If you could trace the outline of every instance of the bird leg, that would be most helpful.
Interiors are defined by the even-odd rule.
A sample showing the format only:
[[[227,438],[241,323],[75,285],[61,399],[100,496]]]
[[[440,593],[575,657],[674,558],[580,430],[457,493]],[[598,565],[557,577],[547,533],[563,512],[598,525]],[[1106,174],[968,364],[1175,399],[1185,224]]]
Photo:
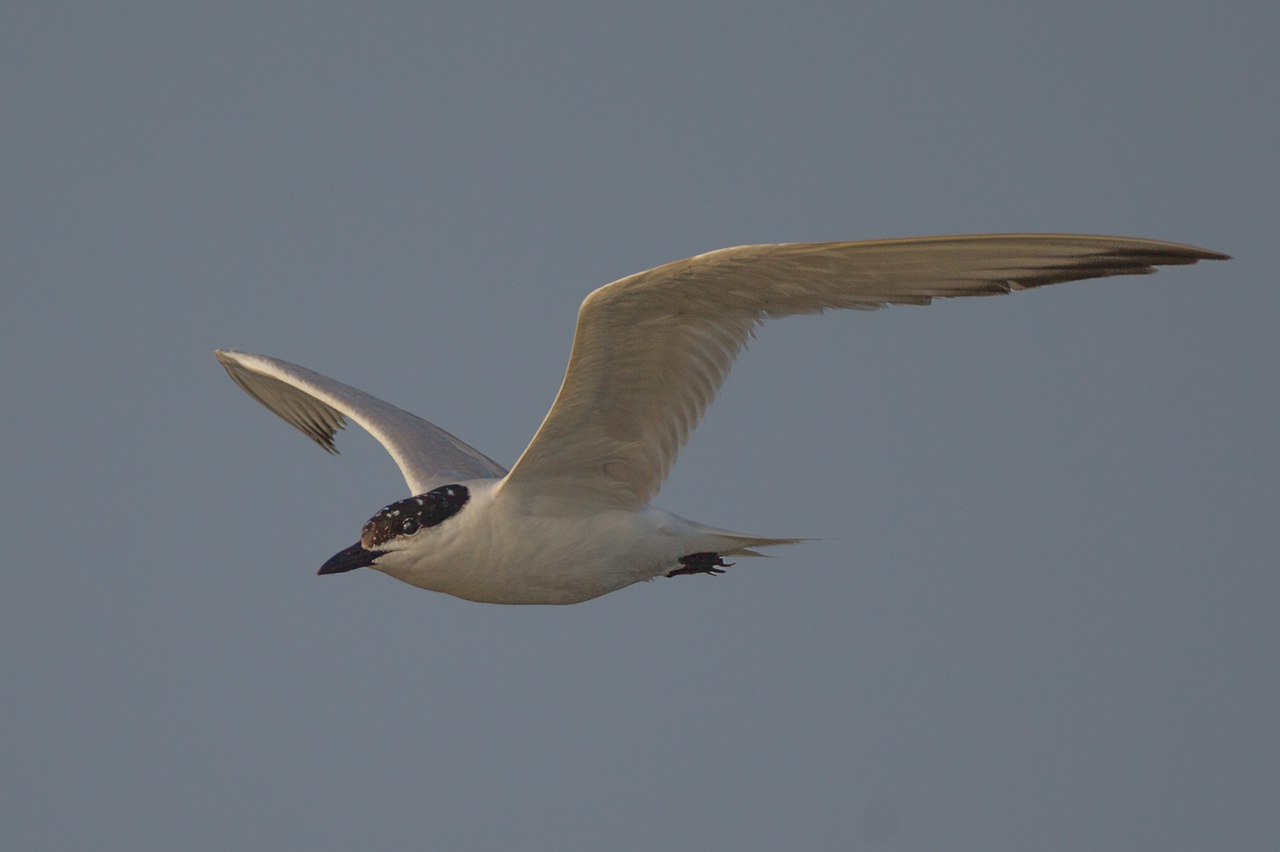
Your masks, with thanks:
[[[734,563],[726,563],[721,559],[719,554],[714,552],[700,552],[683,556],[678,560],[683,567],[668,572],[665,576],[670,577],[681,575],[705,574],[716,575],[725,573],[723,568],[731,567]]]

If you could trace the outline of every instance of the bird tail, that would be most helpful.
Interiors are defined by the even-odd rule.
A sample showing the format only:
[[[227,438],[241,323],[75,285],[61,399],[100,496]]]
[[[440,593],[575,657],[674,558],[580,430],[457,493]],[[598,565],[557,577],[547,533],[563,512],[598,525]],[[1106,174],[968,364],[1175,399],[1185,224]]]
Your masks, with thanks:
[[[810,540],[803,538],[774,538],[735,532],[721,529],[698,525],[698,533],[717,540],[713,549],[721,556],[742,556],[767,557],[767,555],[755,551],[750,548],[795,544]]]

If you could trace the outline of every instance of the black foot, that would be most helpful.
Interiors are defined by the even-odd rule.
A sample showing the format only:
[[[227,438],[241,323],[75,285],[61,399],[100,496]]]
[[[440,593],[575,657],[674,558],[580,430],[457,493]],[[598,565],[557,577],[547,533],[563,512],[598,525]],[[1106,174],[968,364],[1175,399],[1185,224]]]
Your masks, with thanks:
[[[731,567],[734,563],[725,563],[716,552],[701,552],[683,556],[678,561],[684,566],[671,571],[664,576],[671,577],[682,575],[705,574],[716,575],[725,573],[723,568]]]

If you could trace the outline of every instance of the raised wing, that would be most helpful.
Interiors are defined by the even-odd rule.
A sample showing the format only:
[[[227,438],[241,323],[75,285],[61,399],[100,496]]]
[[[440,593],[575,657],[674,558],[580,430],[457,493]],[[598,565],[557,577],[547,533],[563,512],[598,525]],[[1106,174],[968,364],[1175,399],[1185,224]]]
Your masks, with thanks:
[[[1104,236],[1018,234],[939,237],[877,241],[780,244],[729,248],[670,263],[617,281],[591,293],[581,306],[566,376],[550,412],[502,486],[526,497],[635,509],[651,500],[720,387],[738,353],[762,319],[838,308],[875,309],[890,304],[928,305],[933,298],[996,294],[1073,280],[1154,272],[1157,265],[1194,263],[1201,259],[1226,259],[1225,255],[1181,244]]]
[[[360,391],[294,364],[269,357],[230,350],[218,350],[215,355],[232,379],[248,394],[331,453],[337,453],[333,443],[336,430],[343,429],[347,416],[364,428],[386,448],[402,472],[412,494],[420,494],[438,486],[470,479],[503,477],[507,470],[436,425]]]

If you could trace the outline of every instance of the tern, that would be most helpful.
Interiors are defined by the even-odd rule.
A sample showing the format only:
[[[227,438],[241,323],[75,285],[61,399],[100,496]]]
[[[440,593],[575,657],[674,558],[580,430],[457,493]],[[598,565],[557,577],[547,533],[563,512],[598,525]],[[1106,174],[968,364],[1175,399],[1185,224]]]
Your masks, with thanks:
[[[1120,237],[1044,234],[1004,234],[741,246],[713,251],[623,278],[590,293],[580,306],[569,363],[558,395],[536,434],[510,471],[432,423],[313,371],[275,358],[232,350],[217,350],[216,358],[242,390],[333,454],[335,435],[349,417],[382,443],[398,465],[412,495],[380,509],[363,527],[359,541],[327,560],[320,575],[370,567],[415,586],[479,602],[510,604],[572,604],[662,576],[724,573],[726,557],[759,556],[754,548],[802,541],[732,532],[685,519],[650,505],[681,450],[713,400],[737,355],[763,320],[835,309],[873,310],[889,305],[928,305],[934,298],[991,295],[1075,280],[1155,272],[1155,266],[1229,259],[1223,254],[1177,243]]]

